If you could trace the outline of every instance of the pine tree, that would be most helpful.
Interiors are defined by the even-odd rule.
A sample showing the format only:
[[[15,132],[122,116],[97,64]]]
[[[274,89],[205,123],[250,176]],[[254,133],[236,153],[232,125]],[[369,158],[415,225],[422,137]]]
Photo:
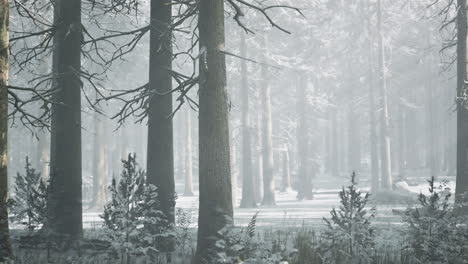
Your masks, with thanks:
[[[369,214],[366,208],[369,201],[370,193],[363,194],[357,188],[357,184],[355,180],[356,174],[353,172],[351,180],[351,185],[339,192],[340,201],[341,205],[338,210],[334,208],[330,211],[331,219],[324,218],[327,228],[323,235],[324,242],[321,249],[322,250],[325,263],[372,263],[375,232],[371,224],[374,214]]]
[[[450,189],[443,184],[439,187],[435,186],[435,178],[433,177],[428,181],[429,187],[429,195],[419,194],[420,208],[410,208],[405,211],[404,220],[409,226],[408,235],[408,240],[409,244],[407,248],[414,263],[465,263],[462,261],[468,259],[468,230],[466,226],[467,218],[457,214],[451,201],[451,196]]]
[[[102,216],[107,237],[112,245],[111,255],[116,258],[120,258],[129,261],[132,256],[139,255],[143,255],[153,257],[159,252],[163,252],[168,249],[164,244],[167,240],[162,238],[173,237],[167,220],[162,211],[156,208],[160,208],[157,188],[153,185],[146,183],[146,172],[139,168],[134,155],[129,154],[128,159],[122,161],[124,169],[121,174],[119,183],[114,178],[109,189],[112,198],[110,202],[105,205],[104,212]]]
[[[46,183],[42,179],[41,174],[31,167],[31,164],[26,156],[25,175],[18,173],[15,182],[15,194],[13,201],[12,214],[14,215],[12,219],[26,226],[31,231],[43,225],[46,220],[46,209],[47,187]]]

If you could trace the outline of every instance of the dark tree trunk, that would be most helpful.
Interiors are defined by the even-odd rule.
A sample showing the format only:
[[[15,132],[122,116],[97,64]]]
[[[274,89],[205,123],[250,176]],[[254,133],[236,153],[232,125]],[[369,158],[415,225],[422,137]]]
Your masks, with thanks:
[[[172,65],[172,9],[171,0],[151,0],[150,59],[149,90],[154,92],[150,99],[148,122],[147,176],[148,183],[155,185],[158,189],[158,196],[160,204],[160,209],[165,215],[170,224],[175,222],[175,193],[174,170],[173,131],[172,116],[172,95],[170,92],[172,89],[172,78],[170,72]]]
[[[459,99],[457,101],[457,161],[456,184],[456,197],[458,202],[461,202],[461,198],[464,193],[468,191],[468,111],[467,102]],[[467,70],[467,51],[467,0],[458,0],[457,31],[458,29],[457,38],[458,36],[457,51],[457,98],[464,98],[466,94],[468,77]]]
[[[380,118],[381,146],[381,166],[382,188],[386,190],[392,190],[392,186],[393,182],[392,177],[391,154],[390,141],[389,122],[388,103],[387,89],[386,85],[385,70],[385,59],[383,39],[382,18],[382,13],[381,0],[377,0],[378,22],[378,54],[379,80],[379,84],[381,95],[381,114]]]
[[[255,194],[254,186],[255,186],[252,167],[251,129],[249,115],[249,87],[247,73],[247,65],[245,60],[241,60],[241,86],[240,90],[241,94],[240,96],[242,104],[242,117],[241,119],[242,125],[242,197],[240,207],[243,208],[249,208],[256,207]],[[241,32],[241,44],[240,42],[241,55],[243,58],[247,58],[246,43],[244,32]]]
[[[81,123],[81,85],[80,78],[81,56],[81,44],[83,40],[81,21],[81,0],[70,0],[68,1],[57,1],[54,7],[54,22],[55,28],[53,54],[53,73],[55,77],[53,89],[57,89],[53,100],[61,104],[54,104],[52,108],[52,121],[50,173],[50,190],[48,202],[48,219],[47,228],[53,233],[67,236],[73,239],[80,239],[82,235],[82,200]]]
[[[8,197],[8,175],[7,168],[8,156],[7,152],[8,144],[8,90],[7,86],[8,82],[9,65],[8,61],[9,53],[9,35],[8,31],[9,17],[9,7],[8,0],[2,0],[0,3],[0,262],[7,261],[13,257],[9,234],[8,211],[7,203]]]
[[[195,258],[195,264],[205,264],[216,263],[219,250],[216,245],[217,240],[221,239],[219,232],[223,228],[233,225],[232,188],[231,184],[228,109],[228,99],[226,85],[226,67],[225,56],[223,52],[225,40],[224,35],[224,1],[214,0],[199,0],[199,34],[201,59],[200,63],[199,116],[199,184],[200,188],[197,250]]]
[[[262,136],[263,180],[263,196],[262,205],[270,206],[275,204],[275,184],[273,170],[274,163],[273,158],[272,135],[272,128],[271,105],[271,88],[268,82],[268,72],[265,65],[262,65],[261,72],[262,77],[261,78],[263,85],[263,89],[261,90],[262,108]],[[264,36],[262,40],[263,43],[264,53],[266,52],[266,40]]]

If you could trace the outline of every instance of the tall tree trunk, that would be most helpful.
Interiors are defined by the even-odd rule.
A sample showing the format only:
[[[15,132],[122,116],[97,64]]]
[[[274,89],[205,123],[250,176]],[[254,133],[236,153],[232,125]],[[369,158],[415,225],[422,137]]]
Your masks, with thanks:
[[[272,128],[271,105],[271,88],[268,82],[268,72],[265,65],[262,65],[261,71],[263,88],[261,91],[262,107],[262,141],[263,175],[263,179],[264,193],[262,203],[262,205],[270,206],[271,205],[275,205],[275,184],[273,172],[273,158],[272,135]],[[267,46],[265,36],[262,40],[263,43],[264,53],[266,53]],[[265,58],[264,54],[262,58]]]
[[[237,184],[239,171],[238,164],[239,164],[238,159],[237,146],[233,138],[232,139],[230,146],[230,152],[231,158],[230,156],[231,168],[231,176],[232,196],[233,208],[236,208],[237,204],[237,198],[238,186]]]
[[[345,175],[345,177],[349,177],[347,176],[346,161],[346,151],[345,146],[346,142],[345,137],[345,119],[338,106],[337,104],[337,119],[336,123],[337,135],[337,151],[338,163],[337,161],[338,169],[338,175],[341,176]]]
[[[103,116],[96,112],[94,116],[95,129],[93,149],[94,154],[93,163],[93,205],[94,209],[98,211],[102,211],[104,204],[106,200],[106,177],[108,173],[107,169],[108,167],[108,155],[106,135],[106,123]]]
[[[326,115],[327,121],[322,133],[324,137],[325,143],[324,154],[325,152],[325,173],[331,176],[333,163],[332,156],[332,148],[333,144],[332,139],[332,114],[331,107],[328,107],[328,110]]]
[[[195,264],[204,264],[217,263],[218,249],[216,245],[217,240],[221,239],[219,231],[228,226],[233,225],[232,189],[231,184],[228,109],[228,99],[226,85],[226,69],[225,54],[223,53],[225,40],[224,33],[224,1],[214,0],[199,0],[199,34],[201,59],[200,63],[199,102],[199,184],[200,188],[197,250],[195,260]]]
[[[468,78],[467,65],[468,60],[467,37],[467,0],[458,0],[457,29],[458,30],[457,35],[458,39],[457,48],[457,95],[459,99],[457,100],[457,161],[456,184],[456,197],[458,202],[461,202],[461,198],[464,193],[468,191],[468,102],[460,100],[466,96]]]
[[[159,209],[163,212],[169,223],[175,223],[175,194],[174,171],[173,133],[172,106],[172,78],[170,72],[172,65],[172,0],[151,0],[150,58],[149,83],[149,90],[154,92],[150,100],[148,120],[148,138],[147,161],[147,182],[154,185],[158,188],[158,197],[160,205]]]
[[[52,121],[50,173],[50,190],[48,202],[48,219],[47,228],[53,233],[67,236],[73,239],[80,239],[82,235],[82,187],[81,124],[81,85],[80,78],[82,33],[81,18],[81,0],[70,0],[68,1],[57,1],[54,7],[54,24],[55,28],[53,54],[53,74],[55,78],[53,89],[57,90],[53,100],[60,103],[52,105]]]
[[[8,30],[9,18],[9,7],[8,0],[2,0],[0,3],[0,262],[7,261],[13,257],[9,234],[8,211],[7,203],[8,199],[8,174],[7,170],[8,156],[7,152],[8,144],[8,90],[7,86],[8,82],[9,65],[8,61],[9,53],[9,34]]]
[[[283,152],[283,166],[282,170],[283,176],[283,182],[282,191],[285,192],[290,192],[292,189],[291,185],[290,168],[289,149],[286,143],[285,149]]]
[[[407,145],[406,134],[406,122],[405,107],[400,101],[398,108],[398,112],[399,118],[398,116],[399,124],[398,128],[399,148],[398,155],[399,159],[398,163],[399,167],[399,176],[400,180],[405,180],[406,178],[406,149]],[[402,94],[400,94],[400,98],[402,97]],[[400,88],[400,93],[401,93],[402,88],[401,90]]]
[[[181,131],[178,129],[174,129],[173,133],[174,147],[174,174],[175,180],[183,180],[185,176],[184,177],[185,171],[185,160],[186,158],[185,147],[186,149],[185,142],[186,131]],[[185,127],[187,121],[179,115],[175,115],[173,119],[173,128],[181,127]]]
[[[418,148],[418,140],[408,140],[407,143],[406,151],[405,155],[406,159],[406,165],[408,169],[413,169],[419,167],[419,151],[412,151]],[[414,109],[409,109],[406,113],[406,129],[407,137],[414,139],[418,138],[418,132],[417,134],[419,124],[418,121],[419,119],[416,112]],[[415,101],[417,100],[416,96],[412,92],[409,99]]]
[[[383,38],[382,19],[382,10],[381,1],[383,0],[377,0],[378,38],[378,52],[379,83],[381,95],[381,114],[380,118],[381,138],[381,166],[382,188],[386,190],[392,190],[392,186],[393,182],[392,177],[391,154],[390,141],[389,124],[388,101],[386,82],[385,73],[385,58]]]
[[[371,183],[371,191],[376,192],[379,188],[379,174],[378,147],[377,126],[375,104],[375,94],[374,87],[375,83],[373,67],[373,59],[372,42],[373,41],[369,40],[369,49],[368,62],[369,70],[368,68],[369,90],[369,115],[370,135],[369,133],[370,141],[370,153],[371,169],[370,173]],[[370,21],[369,23],[369,36],[370,34]]]
[[[298,190],[298,199],[302,200],[303,199],[309,200],[313,199],[312,186],[312,180],[311,178],[313,174],[311,170],[309,159],[309,146],[310,142],[309,133],[309,121],[307,108],[307,80],[305,76],[299,73],[298,81],[296,89],[297,89],[297,113],[299,117],[299,123],[297,133],[297,137],[299,165],[299,176],[300,182]]]
[[[192,148],[192,133],[191,110],[189,107],[186,111],[186,126],[185,157],[185,171],[184,175],[185,181],[184,196],[192,196],[194,195],[193,188],[193,166],[192,157],[193,153]]]
[[[331,121],[330,119],[331,125],[331,138],[330,142],[331,146],[331,175],[334,177],[338,177],[340,173],[339,169],[340,169],[339,155],[338,128],[338,111],[337,106],[332,106],[330,112],[331,110]]]
[[[122,164],[122,160],[123,158],[121,154],[120,147],[120,141],[125,139],[123,139],[120,135],[121,129],[112,134],[112,141],[117,143],[112,146],[108,146],[111,148],[111,156],[110,154],[111,159],[110,164],[111,162],[111,167],[110,165],[111,170],[112,178],[116,180],[118,180],[120,176]]]
[[[359,120],[359,116],[354,109],[356,109],[355,102],[356,99],[354,90],[358,88],[354,84],[353,77],[354,75],[350,69],[351,76],[350,81],[351,86],[350,93],[350,99],[348,105],[348,123],[349,127],[348,132],[348,159],[349,169],[356,172],[359,178],[359,173],[361,165],[361,146],[359,129],[360,127]]]
[[[445,147],[446,167],[446,171],[447,175],[453,176],[456,175],[456,142],[457,138],[456,133],[456,124],[455,126],[449,125],[444,125],[445,131]],[[457,123],[452,119],[456,119],[456,118],[450,115],[446,116],[447,124]]]
[[[254,178],[255,184],[255,198],[257,203],[261,203],[263,199],[264,194],[263,183],[263,166],[262,143],[262,125],[261,127],[262,116],[261,111],[258,111],[256,118],[257,120],[255,129],[256,131],[256,140],[255,149],[256,159],[256,163],[255,180]],[[258,93],[257,100],[258,104],[261,105],[261,100],[259,99],[260,95]]]
[[[433,92],[434,86],[428,81],[426,88],[425,96],[426,102],[426,141],[427,139],[426,146],[426,152],[427,150],[426,159],[426,166],[429,168],[431,176],[437,176],[438,173],[437,164],[439,161],[437,155],[437,140],[435,135],[436,131],[436,128],[434,124],[435,120],[435,114],[433,107]],[[430,67],[428,67],[428,71],[430,71]]]
[[[251,208],[256,206],[254,187],[255,186],[252,168],[252,159],[251,132],[249,113],[249,86],[247,76],[247,65],[245,60],[241,60],[241,86],[240,90],[241,94],[240,96],[242,104],[242,117],[241,119],[242,125],[242,197],[240,208]],[[240,42],[241,55],[244,59],[247,57],[247,52],[245,36],[244,32],[241,32],[241,44]]]
[[[124,124],[119,128],[118,133],[117,141],[118,143],[119,159],[115,161],[117,166],[117,168],[119,168],[117,176],[120,176],[120,169],[122,162],[120,161],[125,160],[128,158],[129,153],[131,153],[131,149],[129,145],[128,128],[128,124]]]

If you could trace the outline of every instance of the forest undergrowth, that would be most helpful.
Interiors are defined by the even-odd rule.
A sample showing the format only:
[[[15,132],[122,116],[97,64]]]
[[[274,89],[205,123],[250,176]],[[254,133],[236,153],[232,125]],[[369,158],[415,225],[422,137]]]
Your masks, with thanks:
[[[410,206],[400,214],[402,218],[402,224],[378,224],[373,222],[378,206],[370,194],[359,189],[353,172],[350,184],[339,192],[340,205],[330,211],[330,217],[323,219],[322,225],[309,225],[305,219],[302,226],[290,225],[286,218],[280,226],[258,227],[258,213],[254,214],[246,227],[227,227],[221,230],[216,244],[218,255],[211,263],[262,264],[339,264],[343,263],[372,264],[461,263],[468,263],[468,234],[467,219],[453,203],[450,190],[444,183],[437,186],[434,177],[427,181],[429,194],[417,194],[418,206]],[[66,239],[60,239],[38,227],[44,219],[39,217],[44,209],[36,201],[38,197],[43,197],[46,190],[43,182],[36,180],[36,174],[27,161],[25,175],[18,175],[17,186],[24,197],[18,196],[12,204],[18,215],[12,219],[26,228],[12,232],[16,256],[15,263],[21,264],[34,263],[94,263],[98,264],[111,263],[129,264],[152,263],[191,263],[195,253],[197,228],[190,210],[176,209],[176,227],[167,226],[163,214],[150,204],[158,199],[156,187],[144,183],[145,173],[138,166],[131,154],[123,163],[124,168],[119,181],[114,180],[109,189],[113,197],[105,207],[103,228],[85,229],[84,240],[68,244]],[[174,246],[168,247],[168,240]]]

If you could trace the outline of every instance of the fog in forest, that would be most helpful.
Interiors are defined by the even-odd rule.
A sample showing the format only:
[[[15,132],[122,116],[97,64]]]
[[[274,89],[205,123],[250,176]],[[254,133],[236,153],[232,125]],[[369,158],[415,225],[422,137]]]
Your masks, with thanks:
[[[467,0],[223,0],[1,0],[0,11],[0,263],[121,263],[254,264],[385,263],[465,263],[468,259],[468,141]]]

